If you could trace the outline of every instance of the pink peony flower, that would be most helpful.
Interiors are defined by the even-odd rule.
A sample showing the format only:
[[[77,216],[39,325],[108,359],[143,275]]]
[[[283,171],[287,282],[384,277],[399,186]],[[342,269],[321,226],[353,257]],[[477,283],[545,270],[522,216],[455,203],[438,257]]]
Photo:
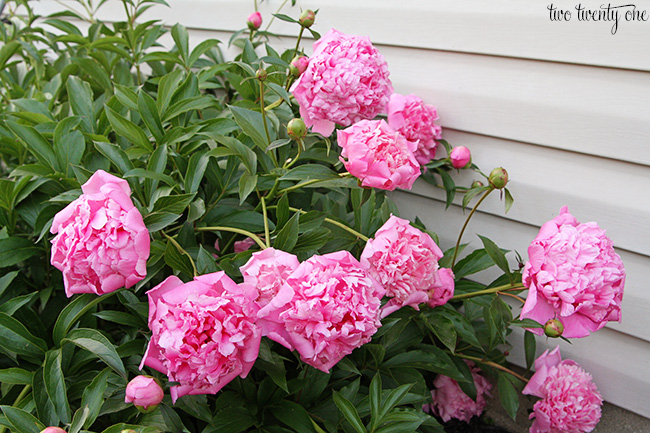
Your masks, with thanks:
[[[256,30],[260,28],[262,23],[262,17],[260,12],[254,12],[249,15],[247,19],[247,25],[250,30]]]
[[[130,197],[131,191],[126,181],[98,169],[82,187],[83,194],[55,215],[50,232],[57,235],[52,239],[52,251],[51,264],[62,272],[66,293],[69,297],[76,293],[94,293],[100,295],[111,292],[123,287],[129,288],[146,276],[146,264],[150,251],[150,239],[141,214],[134,205]]]
[[[435,156],[437,146],[437,142],[441,137],[441,127],[433,122],[438,119],[438,115],[434,106],[427,104],[420,98],[414,95],[402,95],[393,93],[387,106],[388,116],[388,123],[391,127],[405,136],[407,140],[416,143],[416,149],[414,153],[417,161],[422,165],[426,164],[432,160]]]
[[[563,337],[576,338],[584,337],[602,328],[609,321],[620,321],[625,272],[621,258],[614,251],[612,242],[594,222],[580,223],[570,214],[565,206],[560,210],[560,215],[543,225],[535,239],[528,248],[529,260],[524,268],[523,281],[529,292],[520,318],[530,318],[543,324],[550,319],[557,318],[564,326]],[[542,335],[542,328],[529,329],[537,335]]]
[[[306,70],[292,86],[291,91],[299,104],[301,116],[312,130],[326,136],[331,135],[336,124],[348,126],[363,119],[371,119],[383,112],[393,91],[386,62],[383,57],[373,46],[368,37],[346,35],[333,29],[313,44],[314,51]]]
[[[136,406],[141,407],[146,410],[150,407],[158,405],[163,400],[164,394],[163,390],[157,381],[152,376],[138,375],[127,384],[125,394],[125,403],[132,403]]]
[[[471,159],[471,152],[467,147],[463,146],[455,146],[451,151],[449,156],[451,163],[454,168],[461,169],[466,167],[470,163]]]
[[[240,253],[249,250],[254,244],[255,246],[255,242],[252,238],[248,237],[244,239],[243,240],[234,242],[234,252],[236,253]]]
[[[286,252],[272,248],[267,249],[254,253],[246,264],[240,268],[245,283],[254,286],[258,293],[256,301],[260,307],[266,306],[276,295],[288,277],[300,264],[296,256]]]
[[[59,427],[53,426],[49,426],[51,427],[47,427],[39,433],[65,433],[67,432],[63,429]]]
[[[258,292],[246,284],[237,285],[223,271],[195,277],[193,281],[185,283],[175,276],[171,276],[148,292],[149,302],[149,326],[152,336],[140,367],[146,365],[167,375],[169,380],[180,384],[169,388],[174,403],[182,395],[207,394],[215,393],[237,376],[246,377],[258,355],[261,337],[261,332],[255,321],[258,309],[254,301]]]
[[[445,423],[453,418],[466,422],[470,421],[472,417],[481,415],[486,405],[485,395],[491,396],[490,391],[492,387],[485,377],[480,374],[480,370],[471,361],[466,361],[471,370],[474,382],[477,392],[477,397],[476,401],[473,400],[462,391],[457,382],[457,381],[446,376],[438,375],[434,381],[435,389],[431,391],[433,403],[430,405],[425,405],[424,409],[431,412],[435,415],[440,416]]]
[[[551,353],[547,349],[535,362],[536,371],[522,393],[539,397],[542,399],[535,403],[530,419],[535,419],[530,429],[530,433],[574,433],[591,432],[600,419],[601,415],[602,398],[591,378],[578,364],[570,360],[562,361],[558,346]]]
[[[297,56],[290,62],[290,70],[291,74],[295,77],[299,77],[304,73],[307,68],[309,64],[309,58],[304,56]]]
[[[391,191],[397,188],[409,189],[420,174],[420,167],[413,154],[415,144],[406,140],[402,135],[395,131],[383,120],[363,120],[343,130],[337,131],[337,140],[342,149],[341,159],[349,173],[362,180],[362,185]]]
[[[296,349],[304,362],[322,371],[327,372],[346,355],[351,353],[354,349],[368,342],[381,325],[379,316],[381,299],[385,291],[364,269],[358,261],[346,250],[319,256],[315,255],[299,265],[295,271],[289,276],[275,298],[259,312],[259,317],[268,320],[269,324],[275,326],[269,337],[291,349]]]
[[[436,277],[432,286],[429,290],[429,295],[428,306],[432,308],[446,304],[453,296],[455,287],[454,275],[451,269],[445,268],[440,268],[437,273]]]
[[[408,221],[392,215],[387,222],[377,231],[374,237],[367,242],[360,258],[361,264],[368,269],[369,274],[379,282],[386,290],[386,296],[392,298],[382,309],[382,318],[406,305],[419,311],[419,304],[431,301],[437,305],[443,305],[448,299],[448,291],[453,295],[454,285],[453,274],[449,271],[440,276],[438,261],[444,254],[429,235],[410,225]]]

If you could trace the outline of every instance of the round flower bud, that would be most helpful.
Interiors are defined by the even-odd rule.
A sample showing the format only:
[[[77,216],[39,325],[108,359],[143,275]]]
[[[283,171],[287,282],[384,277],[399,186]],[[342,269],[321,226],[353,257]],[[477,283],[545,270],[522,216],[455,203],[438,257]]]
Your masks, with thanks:
[[[40,433],[66,433],[66,431],[60,427],[50,426],[41,431]]]
[[[303,11],[298,20],[302,27],[307,28],[311,27],[313,24],[315,20],[315,13],[312,9],[308,9],[304,11]]]
[[[544,328],[544,334],[548,337],[553,338],[557,338],[562,335],[564,331],[564,327],[562,323],[557,319],[550,319],[545,323]]]
[[[498,168],[493,169],[489,176],[489,181],[490,185],[497,189],[503,189],[506,185],[508,181],[508,174],[505,169],[501,167],[496,167]]]
[[[289,68],[291,75],[297,78],[306,70],[309,63],[308,57],[303,56],[295,56],[291,62]]]
[[[471,184],[471,188],[483,187],[485,185],[480,181],[476,180]]]
[[[307,130],[306,126],[304,122],[301,118],[295,118],[288,122],[287,128],[287,132],[290,137],[294,140],[298,141],[306,136]]]
[[[471,161],[471,155],[470,151],[467,147],[463,146],[454,147],[450,153],[450,157],[451,163],[453,167],[458,169],[465,168]]]
[[[140,411],[144,413],[153,411],[162,400],[164,396],[164,392],[156,379],[150,376],[140,375],[131,380],[127,385],[125,395],[125,403],[133,403]]]
[[[260,12],[254,12],[249,15],[247,19],[247,25],[248,27],[251,31],[259,29],[262,23],[262,17]]]
[[[261,68],[256,71],[256,77],[258,80],[263,82],[264,81],[267,79],[268,74],[266,70],[262,68]]]

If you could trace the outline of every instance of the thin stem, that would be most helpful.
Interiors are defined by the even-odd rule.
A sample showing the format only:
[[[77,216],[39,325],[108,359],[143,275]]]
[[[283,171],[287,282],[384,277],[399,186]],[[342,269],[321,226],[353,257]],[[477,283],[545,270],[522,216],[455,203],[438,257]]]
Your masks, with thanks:
[[[192,266],[194,275],[193,276],[195,277],[199,275],[196,267],[192,258],[186,250],[182,248],[182,246],[172,237],[163,232],[163,234],[176,248],[179,252],[180,253],[188,257]]]
[[[290,161],[289,163],[285,163],[284,168],[288,169],[292,167],[297,161],[300,158],[303,146],[303,141],[302,139],[298,139],[297,144],[298,142],[298,152],[295,158]]]
[[[323,219],[330,224],[337,226],[345,230],[354,235],[365,242],[366,242],[370,239],[368,237],[357,231],[344,224],[337,221],[329,218]],[[297,212],[304,214],[308,212],[294,207],[289,207],[289,210]]]
[[[497,294],[514,298],[518,300],[522,303],[525,303],[525,300],[522,298],[516,295],[504,292],[497,292]]]
[[[526,287],[521,283],[516,284],[509,284],[495,287],[474,292],[453,296],[450,301],[455,301],[474,297],[479,296],[501,292],[504,292],[510,290],[516,290],[523,289]]]
[[[262,205],[263,214],[264,220],[265,238],[267,247],[270,247],[270,237],[269,226],[267,216],[267,209],[265,201],[265,198],[262,196],[260,200]],[[258,194],[259,196],[259,191]]]
[[[246,230],[231,227],[215,226],[210,227],[199,227],[195,228],[195,231],[224,231],[241,234],[249,237],[255,241],[261,249],[266,249],[267,247],[263,241],[256,235]]]
[[[269,132],[268,128],[267,119],[264,100],[264,85],[262,80],[259,80],[260,86],[260,104],[263,121],[264,128],[268,144],[270,145],[271,141]],[[270,152],[267,152],[271,158],[275,166],[278,167],[277,159],[275,155],[275,151],[271,150]]]
[[[460,353],[454,354],[458,357],[478,362],[487,365],[505,372],[517,378],[525,383],[529,383],[529,379],[528,379],[501,365],[497,363],[490,361],[485,360],[477,357],[465,355]]]
[[[269,111],[281,105],[284,101],[284,99],[283,98],[279,98],[279,99],[272,103],[268,106],[264,108],[264,111]]]
[[[297,55],[300,45],[301,40],[305,29],[302,25],[298,36],[292,59]]]
[[[307,181],[306,181],[283,189],[278,192],[278,194],[282,194],[305,186],[314,184],[320,182],[331,180],[332,179],[312,179]]]
[[[289,0],[284,0],[283,2],[272,17],[267,26],[265,30],[266,33],[269,29],[275,18],[275,16],[274,15],[279,13],[284,6],[285,6],[288,1]],[[257,12],[257,7],[256,10]]]
[[[463,225],[458,237],[455,247],[451,265],[451,269],[453,270],[457,257],[458,251],[462,237],[467,226],[471,218],[479,206],[485,199],[494,189],[493,187],[489,188],[484,194],[477,202],[471,211]]]

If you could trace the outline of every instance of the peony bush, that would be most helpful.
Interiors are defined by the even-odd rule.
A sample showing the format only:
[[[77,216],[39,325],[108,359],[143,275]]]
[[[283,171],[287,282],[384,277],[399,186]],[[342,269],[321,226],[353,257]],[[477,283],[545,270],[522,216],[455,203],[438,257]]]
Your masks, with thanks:
[[[279,49],[263,23],[272,20],[253,9],[229,42],[239,54],[225,59],[218,40],[205,40],[191,49],[187,30],[178,24],[168,29],[157,21],[139,22],[143,12],[162,0],[124,0],[125,21],[105,24],[95,14],[99,5],[79,0],[87,16],[72,9],[47,17],[37,16],[30,1],[7,1],[10,18],[2,23],[0,133],[0,384],[0,432],[197,432],[443,432],[447,423],[480,417],[496,386],[502,406],[515,418],[521,393],[536,397],[530,432],[591,432],[599,420],[602,398],[588,373],[571,360],[561,360],[557,347],[535,360],[535,335],[581,339],[620,318],[626,270],[607,235],[596,223],[579,223],[565,208],[542,228],[528,249],[529,261],[511,267],[512,254],[485,237],[474,251],[467,244],[471,217],[489,194],[500,191],[507,211],[513,205],[507,170],[499,166],[484,176],[465,145],[452,146],[443,138],[436,107],[416,95],[401,95],[393,89],[386,60],[368,38],[330,29],[320,37],[317,13],[309,10],[274,16],[296,26],[296,48]],[[445,245],[418,220],[401,219],[389,191],[411,188],[417,179],[444,188],[448,207],[458,195],[468,212],[456,244]],[[513,371],[507,360],[512,326],[527,329],[523,343],[531,378]],[[469,186],[456,185],[458,170],[471,170],[477,179]],[[491,267],[500,275],[488,283],[478,273]],[[170,33],[173,46],[163,46],[164,34]],[[308,33],[315,38],[312,45],[302,39]]]

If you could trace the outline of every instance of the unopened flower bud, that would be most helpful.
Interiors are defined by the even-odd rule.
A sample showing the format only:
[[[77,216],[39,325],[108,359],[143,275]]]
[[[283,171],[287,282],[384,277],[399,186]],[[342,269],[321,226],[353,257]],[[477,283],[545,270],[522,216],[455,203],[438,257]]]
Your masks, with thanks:
[[[471,152],[467,147],[463,146],[454,147],[450,153],[450,159],[453,167],[458,169],[466,167],[470,163],[471,159]]]
[[[265,81],[268,75],[267,71],[265,69],[261,68],[256,71],[256,78],[260,81]]]
[[[506,185],[508,181],[508,174],[505,169],[501,167],[496,167],[498,168],[493,169],[488,178],[490,185],[497,189],[503,189]]]
[[[471,184],[471,188],[483,187],[485,185],[480,181],[476,180]]]
[[[296,56],[291,62],[289,68],[291,75],[297,78],[306,70],[309,63],[309,59],[304,56]]]
[[[247,19],[247,25],[248,27],[251,31],[259,29],[262,23],[262,17],[260,12],[254,12],[249,15]]]
[[[304,11],[303,11],[298,20],[302,27],[307,28],[311,27],[313,24],[315,20],[315,13],[312,9],[308,9]]]
[[[563,334],[564,328],[563,324],[557,319],[549,319],[545,324],[543,329],[546,336],[552,338],[558,338]]]
[[[60,427],[50,426],[41,431],[40,433],[66,433],[66,431]]]
[[[162,400],[164,396],[164,392],[156,379],[150,376],[140,375],[133,379],[127,384],[125,396],[125,403],[133,403],[137,409],[144,413],[153,411]]]
[[[287,133],[292,139],[297,141],[304,138],[306,136],[307,130],[306,126],[304,122],[301,118],[295,118],[288,122],[287,129]]]

